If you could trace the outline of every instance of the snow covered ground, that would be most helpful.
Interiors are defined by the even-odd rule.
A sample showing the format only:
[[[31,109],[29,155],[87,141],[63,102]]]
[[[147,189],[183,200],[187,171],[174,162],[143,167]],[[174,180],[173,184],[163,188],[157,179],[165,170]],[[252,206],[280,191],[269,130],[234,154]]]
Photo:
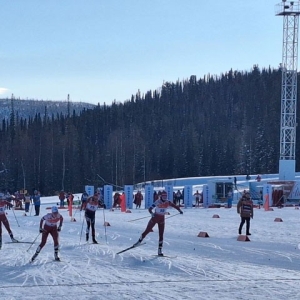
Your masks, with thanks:
[[[63,228],[60,234],[60,252],[61,262],[54,262],[53,257],[53,245],[51,236],[34,263],[30,265],[29,261],[40,241],[40,236],[29,250],[30,244],[23,243],[17,244],[7,243],[10,239],[3,225],[3,244],[0,257],[0,299],[94,299],[176,299],[281,299],[300,299],[300,281],[299,218],[300,211],[292,207],[267,211],[255,208],[254,217],[251,223],[251,234],[249,242],[237,241],[240,218],[236,211],[236,206],[230,209],[220,208],[209,209],[199,208],[184,209],[184,215],[178,215],[176,210],[171,209],[166,221],[164,252],[168,257],[156,257],[158,238],[157,228],[145,238],[146,244],[117,256],[117,252],[133,244],[144,230],[149,219],[149,215],[146,209],[137,210],[133,208],[132,213],[122,213],[118,210],[112,211],[99,209],[96,214],[96,226],[98,245],[88,244],[84,241],[85,225],[83,221],[83,213],[78,210],[73,212],[76,222],[72,222],[66,210],[61,210],[64,220]],[[24,216],[24,211],[8,210],[8,218],[15,237],[21,241],[33,241],[38,235],[40,217],[48,212],[49,202],[57,203],[57,197],[43,199],[40,216]],[[197,236],[200,231],[207,232],[209,237],[205,238]],[[281,218],[284,222],[274,222],[275,218]],[[111,226],[104,226],[104,221],[108,222]],[[217,214],[220,218],[212,218]]]

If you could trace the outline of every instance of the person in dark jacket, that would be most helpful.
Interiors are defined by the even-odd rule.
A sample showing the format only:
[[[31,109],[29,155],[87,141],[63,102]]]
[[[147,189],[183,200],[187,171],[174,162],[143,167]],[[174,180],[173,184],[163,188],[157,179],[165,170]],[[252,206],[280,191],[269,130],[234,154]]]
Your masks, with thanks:
[[[41,201],[40,198],[40,192],[38,190],[34,190],[34,194],[31,198],[33,202],[35,209],[35,216],[39,216],[40,210]]]
[[[250,194],[249,192],[246,192],[240,199],[237,205],[237,213],[239,213],[241,218],[241,220],[239,228],[239,234],[242,234],[242,230],[243,226],[245,223],[246,221],[246,235],[251,235],[250,230],[250,218],[254,219],[253,218],[254,214],[253,213],[253,203],[251,199]]]
[[[135,194],[134,198],[134,202],[132,202],[136,205],[136,209],[141,207],[141,203],[143,199],[143,195],[142,195],[141,191],[139,191]]]

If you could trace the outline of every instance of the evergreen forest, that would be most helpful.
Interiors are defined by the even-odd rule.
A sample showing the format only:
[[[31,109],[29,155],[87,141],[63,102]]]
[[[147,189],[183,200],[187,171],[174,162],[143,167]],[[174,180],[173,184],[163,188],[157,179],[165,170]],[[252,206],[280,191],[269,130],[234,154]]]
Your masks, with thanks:
[[[242,174],[255,174],[278,173],[281,93],[281,70],[268,68],[264,69],[254,66],[250,71],[244,72],[231,70],[218,76],[207,75],[200,79],[193,76],[186,80],[175,82],[164,82],[159,90],[149,91],[143,95],[139,92],[123,103],[114,102],[110,105],[104,104],[82,110],[79,114],[69,110],[67,114],[50,114],[45,106],[44,112],[26,118],[18,116],[18,112],[14,107],[14,99],[11,99],[9,117],[2,120],[0,132],[1,137],[0,160],[4,170],[0,174],[1,188],[13,192],[24,188],[30,191],[37,189],[44,195],[52,195],[61,189],[73,192],[82,192],[85,185],[101,186],[108,182],[120,186],[154,180],[172,178]],[[297,166],[300,148],[298,139],[297,144]]]

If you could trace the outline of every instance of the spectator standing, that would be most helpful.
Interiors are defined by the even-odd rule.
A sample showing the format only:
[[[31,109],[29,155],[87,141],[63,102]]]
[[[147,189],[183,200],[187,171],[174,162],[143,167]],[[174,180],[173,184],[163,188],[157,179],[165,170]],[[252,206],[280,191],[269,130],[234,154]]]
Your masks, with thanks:
[[[182,204],[184,204],[184,195],[185,191],[183,188],[181,197],[182,201]],[[178,205],[180,206],[180,202]]]
[[[227,207],[230,208],[232,207],[233,198],[233,194],[232,189],[229,189],[227,196]]]
[[[25,213],[28,212],[29,212],[29,210],[31,202],[31,198],[28,192],[26,192],[25,197],[25,201],[24,199],[25,205]]]
[[[120,196],[121,195],[117,192],[116,192],[113,197],[114,201],[113,206],[113,208],[117,208],[115,207],[120,206],[121,201]]]
[[[174,204],[176,205],[180,205],[180,200],[181,202],[182,195],[180,191],[181,190],[178,190],[175,195]]]
[[[136,205],[136,209],[141,207],[141,203],[143,199],[143,195],[142,195],[141,191],[139,191],[135,194],[134,199],[134,204]]]
[[[200,194],[198,190],[194,193],[195,205],[196,206],[200,206],[201,201],[202,199],[202,197],[201,192]]]
[[[246,222],[246,235],[251,235],[250,230],[250,218],[254,219],[253,218],[253,203],[251,199],[250,194],[249,192],[246,192],[241,198],[238,203],[237,206],[237,213],[239,213],[241,218],[241,220],[239,228],[239,234],[242,234],[242,229],[245,222]]]
[[[65,207],[64,206],[64,201],[66,197],[65,192],[62,190],[61,190],[58,197],[59,197],[60,205],[61,208]]]
[[[33,216],[39,216],[40,210],[41,201],[40,198],[40,192],[38,190],[34,190],[34,193],[32,197],[31,198],[33,202],[33,204],[35,208],[35,215]]]

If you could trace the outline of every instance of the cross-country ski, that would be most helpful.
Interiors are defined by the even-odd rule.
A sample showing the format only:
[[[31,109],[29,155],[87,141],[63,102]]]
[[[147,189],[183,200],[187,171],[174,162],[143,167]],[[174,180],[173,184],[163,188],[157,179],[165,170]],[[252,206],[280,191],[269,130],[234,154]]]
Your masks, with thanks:
[[[146,244],[145,242],[143,243],[141,243],[137,245],[133,245],[116,253],[116,254],[120,254],[132,249],[139,247]]]
[[[171,256],[167,255],[163,254],[165,255],[152,255],[152,257],[163,258],[177,258],[177,256]]]
[[[5,244],[33,244],[33,242],[25,241],[19,241],[15,242],[5,242]]]

